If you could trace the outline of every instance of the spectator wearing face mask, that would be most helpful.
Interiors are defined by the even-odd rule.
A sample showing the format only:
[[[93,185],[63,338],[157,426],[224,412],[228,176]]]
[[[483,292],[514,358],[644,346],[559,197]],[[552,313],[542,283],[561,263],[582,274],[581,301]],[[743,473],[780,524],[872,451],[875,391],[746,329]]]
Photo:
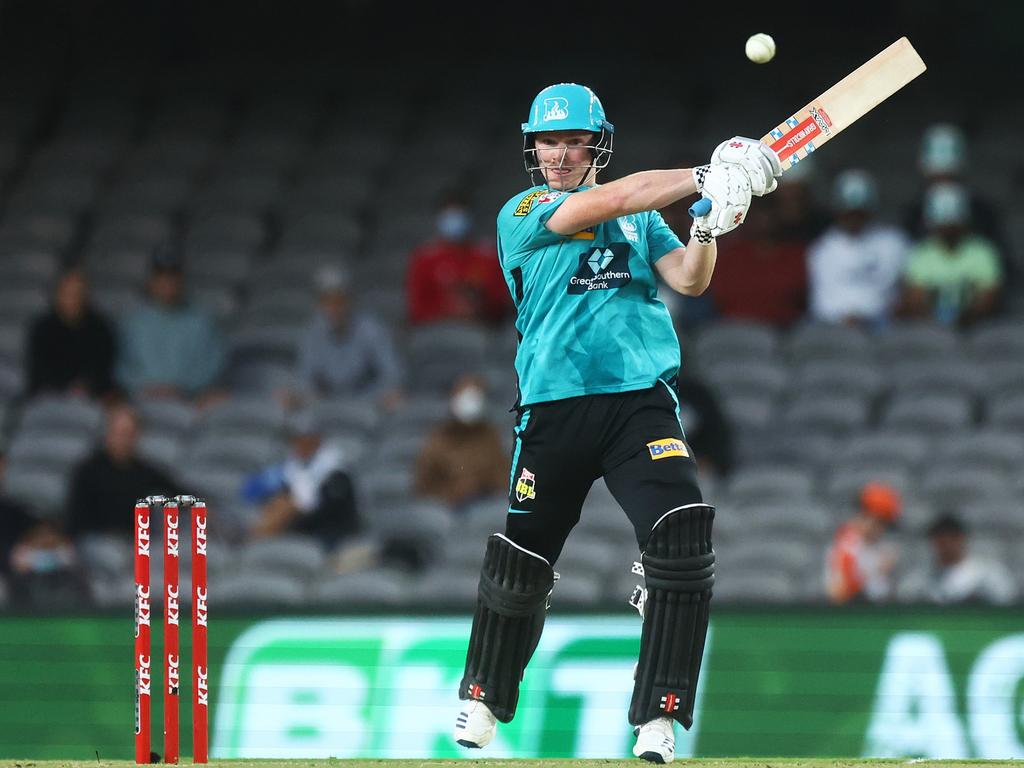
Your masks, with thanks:
[[[428,435],[416,463],[415,489],[418,494],[445,502],[456,512],[475,500],[508,490],[509,460],[496,426],[485,418],[486,394],[484,381],[476,375],[464,375],[457,380],[451,391],[450,417],[435,427]]]
[[[498,325],[508,314],[511,306],[509,292],[500,271],[496,250],[492,244],[472,239],[473,220],[469,208],[461,198],[449,196],[441,203],[436,220],[436,238],[416,248],[410,258],[410,266],[407,278],[408,316],[410,324],[419,325],[441,321],[454,321],[485,325]]]

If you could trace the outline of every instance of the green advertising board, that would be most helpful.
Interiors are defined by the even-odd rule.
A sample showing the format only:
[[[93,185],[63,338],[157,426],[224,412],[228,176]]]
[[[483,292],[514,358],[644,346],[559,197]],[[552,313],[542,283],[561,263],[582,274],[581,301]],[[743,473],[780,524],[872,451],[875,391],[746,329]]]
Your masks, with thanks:
[[[679,756],[877,756],[947,758],[1024,758],[1024,621],[1012,612],[821,611],[717,611],[711,626],[692,731],[678,740]],[[384,617],[224,619],[210,626],[212,753],[214,757],[314,757],[437,758],[470,756],[453,745],[450,735],[469,628],[469,618]],[[0,758],[131,758],[133,710],[131,620],[90,618],[60,619],[0,618]],[[633,735],[625,720],[640,623],[630,616],[560,616],[554,613],[524,680],[519,712],[486,751],[489,757],[628,757]],[[182,706],[182,734],[189,733],[188,706]],[[160,723],[159,697],[154,695],[154,724]]]

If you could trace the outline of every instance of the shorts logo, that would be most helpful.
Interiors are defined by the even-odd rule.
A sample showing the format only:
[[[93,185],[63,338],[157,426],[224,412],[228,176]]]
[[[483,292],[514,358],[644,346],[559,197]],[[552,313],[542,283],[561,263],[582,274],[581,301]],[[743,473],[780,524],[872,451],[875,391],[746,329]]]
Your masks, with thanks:
[[[605,247],[594,247],[581,254],[578,268],[569,281],[567,288],[568,294],[584,294],[590,291],[620,288],[630,283],[632,278],[629,265],[630,247],[627,242],[612,243]]]
[[[526,216],[531,210],[537,199],[545,195],[549,194],[547,190],[537,190],[526,195],[518,204],[514,212],[514,216],[521,217]]]
[[[563,97],[556,97],[552,98],[548,98],[544,100],[544,113],[541,121],[547,122],[554,120],[564,120],[569,117],[568,108],[568,100]]]
[[[529,499],[533,499],[536,497],[535,482],[535,475],[525,468],[523,468],[522,472],[516,483],[515,488],[516,497],[519,502]]]
[[[646,443],[652,460],[658,460],[674,456],[685,457],[689,456],[686,446],[681,440],[674,438],[668,438]]]

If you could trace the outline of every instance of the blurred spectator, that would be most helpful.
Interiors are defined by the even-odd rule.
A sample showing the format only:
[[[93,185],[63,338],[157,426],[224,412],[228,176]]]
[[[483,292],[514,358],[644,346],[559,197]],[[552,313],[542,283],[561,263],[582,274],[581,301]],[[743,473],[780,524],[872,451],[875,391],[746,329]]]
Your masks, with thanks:
[[[463,198],[448,196],[439,208],[436,222],[437,238],[416,248],[410,256],[410,266],[407,278],[408,316],[410,324],[422,324],[439,321],[461,321],[495,326],[508,315],[511,307],[510,295],[501,272],[494,245],[471,239],[473,222],[469,207]]]
[[[806,246],[829,226],[829,216],[818,202],[812,187],[814,162],[805,160],[790,167],[779,181],[778,188],[772,195],[776,208],[775,221],[779,241],[801,244]]]
[[[896,228],[872,221],[878,198],[876,183],[870,175],[860,170],[849,170],[837,176],[834,193],[835,223],[809,247],[807,259],[810,284],[810,316],[817,321],[879,327],[888,322],[898,297],[899,282],[906,262],[909,244],[905,235]]]
[[[416,462],[415,489],[418,494],[443,501],[456,511],[478,499],[495,493],[507,491],[509,480],[509,459],[496,426],[485,418],[486,404],[486,391],[483,379],[474,375],[463,375],[453,384],[450,403],[451,417],[434,427],[427,437]]]
[[[733,437],[732,428],[713,390],[699,378],[686,374],[679,379],[678,386],[680,417],[686,439],[694,453],[700,474],[724,478],[732,471],[734,460]]]
[[[962,131],[954,124],[936,124],[929,127],[923,135],[920,151],[919,164],[922,181],[922,194],[908,210],[905,226],[915,240],[925,236],[924,201],[928,191],[934,184],[946,182],[964,183],[964,172],[968,165],[966,141]],[[973,193],[968,193],[969,217],[978,233],[997,245],[1001,251],[1005,249],[1002,226],[999,215],[993,206]]]
[[[906,316],[914,318],[931,318],[943,325],[965,327],[989,316],[996,310],[1002,275],[998,255],[991,242],[973,233],[970,226],[967,196],[963,186],[946,182],[932,186],[925,197],[924,215],[930,236],[912,248],[906,269],[902,309]]]
[[[958,516],[948,513],[938,517],[928,528],[928,536],[933,555],[932,567],[927,572],[911,575],[901,589],[904,598],[921,599],[940,604],[963,603],[981,603],[1010,604],[1016,597],[1016,586],[1012,575],[1004,565],[988,557],[983,558],[970,554],[967,528]]]
[[[318,537],[330,548],[361,529],[352,480],[345,470],[347,458],[340,447],[324,439],[318,425],[310,412],[298,412],[289,419],[290,451],[284,462],[266,468],[248,478],[241,492],[247,502],[261,504],[261,515],[251,532],[255,537],[266,537],[288,532],[304,533]]]
[[[28,366],[28,395],[51,392],[101,398],[114,394],[113,371],[115,352],[115,337],[108,320],[89,303],[88,288],[85,276],[80,268],[74,267],[63,272],[58,279],[50,308],[32,322],[27,346]]]
[[[840,526],[827,553],[826,564],[826,591],[831,602],[841,604],[857,601],[879,602],[888,599],[893,591],[893,573],[897,560],[897,549],[884,539],[885,534],[900,516],[902,504],[899,494],[889,486],[879,483],[868,483],[860,491],[856,514]]]
[[[315,274],[315,284],[319,297],[319,311],[306,330],[300,347],[299,368],[300,396],[339,396],[370,397],[386,408],[394,407],[400,398],[401,366],[389,332],[383,325],[370,316],[352,308],[349,274],[339,266],[324,266]]]
[[[75,467],[72,474],[68,498],[68,531],[76,537],[88,533],[130,534],[132,530],[132,517],[124,511],[131,509],[138,499],[151,495],[173,496],[180,493],[175,482],[160,469],[140,458],[137,453],[139,430],[138,416],[132,406],[121,404],[108,409],[106,431],[102,445]]]
[[[159,398],[175,398],[208,397],[224,366],[225,356],[223,341],[211,317],[204,311],[186,302],[181,261],[173,251],[164,248],[155,256],[148,280],[146,301],[123,318],[120,331],[120,351],[117,368],[117,378],[132,395]]]
[[[22,506],[0,494],[0,576],[8,577],[12,604],[25,607],[68,608],[78,607],[88,596],[86,582],[79,571],[76,553],[70,541],[55,522],[32,518]],[[5,458],[0,454],[0,485],[3,478]]]
[[[807,299],[807,280],[804,245],[798,242],[780,240],[776,218],[777,206],[771,197],[765,197],[751,207],[744,225],[741,229],[719,242],[715,271],[709,288],[719,317],[727,319],[761,322],[779,326],[789,326],[804,315]]]

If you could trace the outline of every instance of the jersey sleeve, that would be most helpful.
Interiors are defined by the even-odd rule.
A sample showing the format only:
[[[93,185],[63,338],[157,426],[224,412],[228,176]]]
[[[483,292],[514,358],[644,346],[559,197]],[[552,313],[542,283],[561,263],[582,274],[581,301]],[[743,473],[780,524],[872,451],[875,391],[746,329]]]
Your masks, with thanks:
[[[563,240],[565,236],[548,230],[546,225],[551,216],[568,197],[567,193],[542,189],[535,189],[516,196],[506,203],[498,214],[497,227],[501,264],[507,269],[522,263],[530,253],[539,248],[551,245]]]
[[[651,211],[647,218],[647,240],[650,262],[655,263],[670,251],[683,247],[681,240],[668,226],[659,212]]]

